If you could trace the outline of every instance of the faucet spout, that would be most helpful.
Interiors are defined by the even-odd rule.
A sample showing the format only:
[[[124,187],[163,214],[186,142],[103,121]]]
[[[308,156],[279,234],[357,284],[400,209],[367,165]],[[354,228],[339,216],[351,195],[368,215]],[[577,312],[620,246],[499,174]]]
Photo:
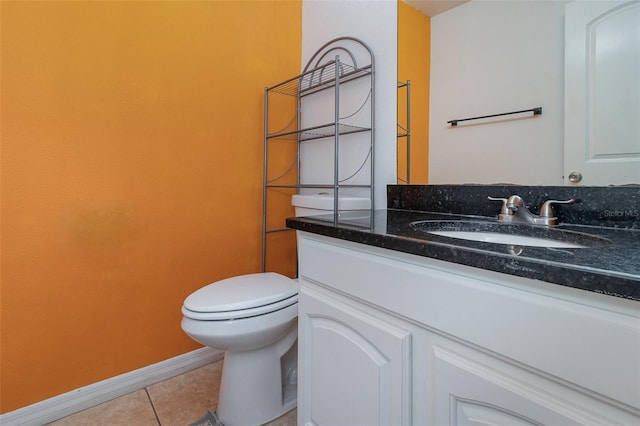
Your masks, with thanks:
[[[539,224],[547,224],[540,221],[540,217],[530,212],[526,206],[521,205],[513,210],[513,214],[511,216],[511,223]]]
[[[524,201],[520,196],[516,195],[511,195],[506,201],[506,208],[513,212],[514,213],[519,210],[520,207],[524,207],[525,210],[526,208]]]
[[[515,223],[536,224],[539,223],[539,217],[530,212],[526,205],[524,201],[520,196],[516,195],[512,195],[507,199],[506,204],[506,208],[512,213],[506,218],[506,222]]]

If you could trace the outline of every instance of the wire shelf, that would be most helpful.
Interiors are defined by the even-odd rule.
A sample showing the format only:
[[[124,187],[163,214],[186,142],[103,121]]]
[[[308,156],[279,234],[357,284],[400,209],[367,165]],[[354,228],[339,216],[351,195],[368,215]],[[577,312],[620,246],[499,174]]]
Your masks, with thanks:
[[[371,74],[372,70],[372,66],[368,65],[361,68],[357,68],[339,61],[333,60],[320,66],[274,86],[266,88],[271,92],[292,96],[306,96],[321,91],[335,87],[336,82],[345,83],[367,75]]]
[[[276,139],[296,141],[307,141],[331,137],[335,136],[337,130],[339,135],[343,135],[355,133],[364,132],[371,130],[370,128],[360,127],[351,125],[339,124],[332,124],[321,125],[298,130],[276,133],[267,135],[267,138],[272,139]]]

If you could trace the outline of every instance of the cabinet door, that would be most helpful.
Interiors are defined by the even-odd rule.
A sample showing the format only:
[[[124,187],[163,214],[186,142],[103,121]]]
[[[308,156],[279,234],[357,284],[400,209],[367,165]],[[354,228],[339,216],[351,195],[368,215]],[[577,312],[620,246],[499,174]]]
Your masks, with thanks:
[[[637,424],[638,419],[633,413],[618,409],[593,398],[583,393],[568,388],[524,369],[506,360],[499,359],[468,347],[449,342],[434,345],[432,349],[432,380],[434,405],[433,424],[458,426],[487,425],[501,426],[580,425],[604,425]]]
[[[314,292],[302,286],[299,302],[299,385],[298,408],[299,424],[312,425],[406,425],[411,423],[410,412],[410,353],[411,337],[410,333],[381,319],[381,314],[375,315],[354,301],[340,299]]]

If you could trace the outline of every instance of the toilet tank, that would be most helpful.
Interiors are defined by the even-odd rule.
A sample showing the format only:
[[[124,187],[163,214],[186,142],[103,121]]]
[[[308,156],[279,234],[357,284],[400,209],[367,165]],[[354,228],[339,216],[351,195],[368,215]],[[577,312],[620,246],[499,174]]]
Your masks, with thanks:
[[[295,213],[296,217],[310,216],[328,214],[332,214],[334,207],[334,198],[332,194],[297,194],[292,196],[292,204],[295,208]],[[351,212],[355,212],[368,213],[371,207],[370,199],[362,197],[344,196],[340,196],[338,202],[338,208],[341,214]]]

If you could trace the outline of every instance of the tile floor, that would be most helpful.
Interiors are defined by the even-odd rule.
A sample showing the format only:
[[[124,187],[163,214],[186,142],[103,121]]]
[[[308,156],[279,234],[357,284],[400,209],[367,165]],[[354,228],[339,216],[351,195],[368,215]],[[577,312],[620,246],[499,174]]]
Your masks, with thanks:
[[[219,361],[155,384],[148,387],[59,420],[49,424],[49,426],[82,426],[89,425],[130,426],[186,426],[197,421],[205,415],[208,410],[216,410],[217,404],[220,378],[223,361]],[[291,426],[296,425],[296,409],[269,423],[268,426]]]

